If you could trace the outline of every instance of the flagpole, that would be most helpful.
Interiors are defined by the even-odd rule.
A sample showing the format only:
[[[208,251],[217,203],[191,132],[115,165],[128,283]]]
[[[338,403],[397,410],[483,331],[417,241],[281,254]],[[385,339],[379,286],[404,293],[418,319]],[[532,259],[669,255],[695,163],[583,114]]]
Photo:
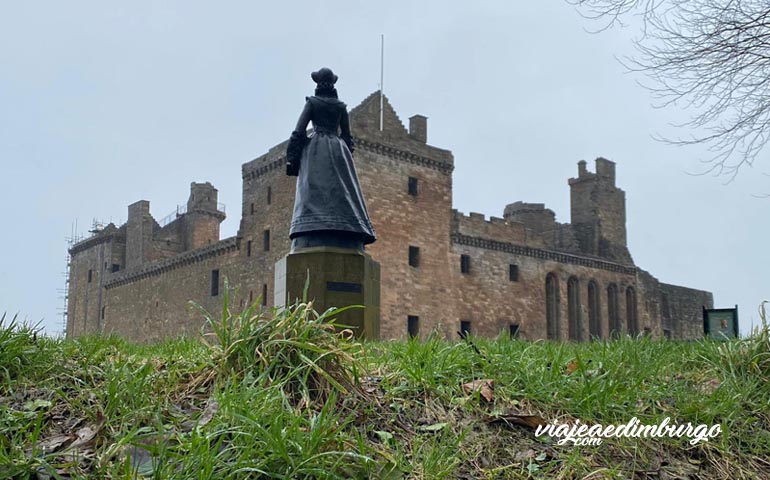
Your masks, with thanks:
[[[380,90],[380,117],[379,130],[382,131],[383,130],[384,110],[384,92],[383,94],[384,86],[384,34],[381,34],[381,67]]]

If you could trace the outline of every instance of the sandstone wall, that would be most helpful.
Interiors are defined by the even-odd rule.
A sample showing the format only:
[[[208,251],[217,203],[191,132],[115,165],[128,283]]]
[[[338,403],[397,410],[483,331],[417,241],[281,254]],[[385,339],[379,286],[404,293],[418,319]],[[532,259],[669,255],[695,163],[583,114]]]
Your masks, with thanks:
[[[427,117],[412,116],[409,132],[386,100],[383,131],[379,131],[379,98],[374,94],[350,112],[356,147],[354,161],[378,241],[366,249],[381,266],[381,333],[384,338],[406,338],[408,317],[417,317],[421,338],[434,331],[448,338],[456,338],[462,321],[470,322],[471,334],[493,336],[517,326],[521,338],[539,339],[548,337],[546,317],[546,277],[552,275],[558,283],[558,340],[590,339],[589,319],[596,314],[599,336],[606,338],[610,333],[609,290],[617,291],[617,313],[621,331],[684,339],[702,337],[701,308],[713,306],[711,293],[664,284],[635,266],[625,247],[625,195],[615,184],[614,163],[598,158],[594,174],[581,161],[578,179],[571,179],[573,224],[556,224],[554,213],[541,204],[514,203],[505,208],[505,219],[473,213],[466,215],[452,209],[452,173],[455,162],[451,152],[427,144]],[[290,251],[289,229],[294,203],[296,177],[285,176],[285,141],[242,167],[243,190],[240,227],[235,237],[219,241],[219,223],[225,217],[216,204],[216,190],[211,184],[192,184],[187,213],[161,228],[149,213],[149,202],[141,201],[129,206],[129,222],[118,230],[114,225],[73,247],[67,332],[70,337],[95,332],[116,333],[135,341],[150,341],[181,334],[197,334],[204,322],[200,313],[188,307],[191,300],[218,315],[222,307],[225,277],[233,290],[229,306],[236,311],[261,298],[263,306],[274,306],[274,264]],[[409,265],[410,247],[420,250],[418,264]],[[469,272],[461,272],[461,256],[468,256]],[[213,271],[218,271],[217,294],[212,290]],[[595,287],[594,302],[589,297],[589,283]],[[511,266],[515,266],[517,279],[511,280]]]

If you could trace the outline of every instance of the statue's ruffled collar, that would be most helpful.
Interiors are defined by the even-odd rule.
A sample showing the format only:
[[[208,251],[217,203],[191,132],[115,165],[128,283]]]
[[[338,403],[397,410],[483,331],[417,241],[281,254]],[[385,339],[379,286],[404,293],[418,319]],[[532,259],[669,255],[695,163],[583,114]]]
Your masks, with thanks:
[[[336,98],[331,97],[317,96],[313,95],[315,96],[310,97],[306,97],[306,99],[310,99],[310,98],[318,100],[323,102],[329,104],[335,105],[343,103],[342,101]]]

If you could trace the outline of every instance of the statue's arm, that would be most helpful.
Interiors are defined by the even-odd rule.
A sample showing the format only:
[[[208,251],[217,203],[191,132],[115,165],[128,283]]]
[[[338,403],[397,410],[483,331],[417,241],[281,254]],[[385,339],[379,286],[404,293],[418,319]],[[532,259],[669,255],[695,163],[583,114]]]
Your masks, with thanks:
[[[308,98],[294,130],[296,132],[301,132],[304,136],[308,125],[311,120],[312,114],[312,102]]]
[[[287,148],[287,153],[286,174],[292,176],[297,176],[299,172],[302,152],[308,139],[306,133],[307,126],[311,120],[312,112],[312,105],[310,100],[308,99],[298,121],[294,131],[291,134]]]
[[[349,116],[346,107],[343,107],[340,123],[341,137],[348,147],[352,154],[354,150],[354,145],[350,129],[349,120]]]

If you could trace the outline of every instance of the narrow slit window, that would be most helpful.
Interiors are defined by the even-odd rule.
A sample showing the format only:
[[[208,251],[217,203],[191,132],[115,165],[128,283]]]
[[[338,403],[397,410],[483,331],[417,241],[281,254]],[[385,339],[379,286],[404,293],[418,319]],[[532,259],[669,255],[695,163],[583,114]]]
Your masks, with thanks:
[[[519,270],[518,265],[513,264],[509,264],[509,281],[514,282],[518,282],[519,278]]]
[[[419,267],[420,255],[420,251],[419,247],[413,246],[409,246],[409,265],[413,267]]]
[[[470,272],[470,256],[468,255],[463,254],[460,258],[460,267],[461,273],[465,274],[469,274]]]
[[[250,257],[252,252],[252,241],[248,239],[247,244],[246,253],[247,257]]]
[[[219,273],[220,273],[218,269],[216,269],[211,271],[211,283],[210,287],[211,292],[211,296],[218,296],[219,292]]]
[[[263,284],[262,288],[262,292],[261,305],[263,306],[267,306],[267,301],[268,289],[267,284]]]
[[[269,186],[267,187],[267,191],[266,200],[268,205],[270,205],[272,202],[272,190],[271,186]]]
[[[460,323],[460,334],[461,338],[465,339],[466,338],[471,334],[471,321],[469,320],[462,320]]]
[[[418,337],[419,333],[419,317],[410,315],[407,318],[407,329],[409,338],[414,338]]]
[[[90,283],[92,282],[93,273],[91,269],[89,269],[87,275],[87,282]]]
[[[517,324],[511,324],[509,325],[509,329],[510,339],[514,339],[518,338],[519,332],[519,325]]]
[[[251,203],[250,206],[250,214],[253,215],[254,215],[255,210],[254,207],[254,203]]]
[[[418,194],[418,179],[414,177],[409,177],[408,180],[408,194],[416,197]]]
[[[270,230],[268,229],[264,230],[263,239],[263,245],[264,251],[269,251],[270,249]]]

